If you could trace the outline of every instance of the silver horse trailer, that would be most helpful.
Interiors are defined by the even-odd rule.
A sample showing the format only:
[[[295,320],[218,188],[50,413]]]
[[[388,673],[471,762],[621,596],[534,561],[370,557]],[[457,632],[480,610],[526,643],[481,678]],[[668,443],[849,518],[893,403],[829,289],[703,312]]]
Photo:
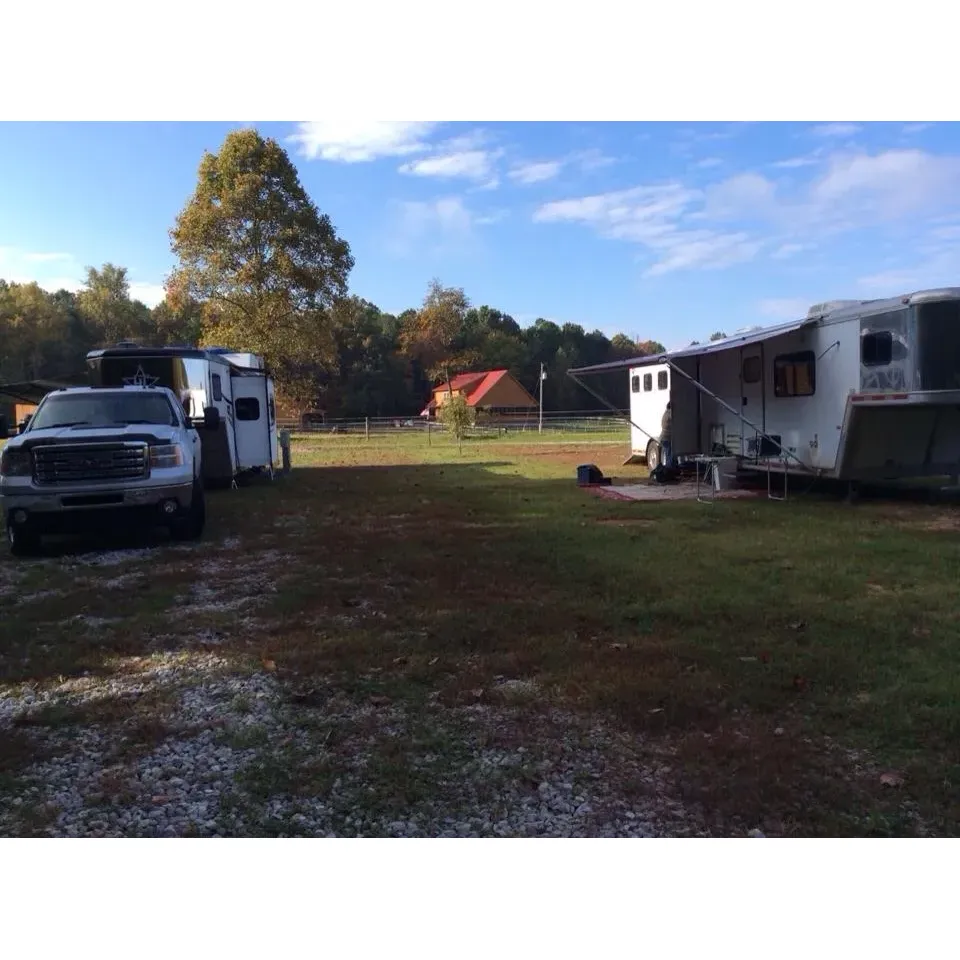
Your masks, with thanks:
[[[644,369],[669,370],[668,385],[673,418],[673,450],[676,457],[736,458],[738,471],[775,471],[849,481],[897,480],[928,476],[960,475],[960,287],[927,290],[884,300],[828,302],[814,305],[803,319],[664,354],[571,370],[570,375],[584,386],[581,377],[622,369],[630,372],[632,393],[642,389]],[[635,453],[658,440],[652,428],[653,417],[633,424]]]

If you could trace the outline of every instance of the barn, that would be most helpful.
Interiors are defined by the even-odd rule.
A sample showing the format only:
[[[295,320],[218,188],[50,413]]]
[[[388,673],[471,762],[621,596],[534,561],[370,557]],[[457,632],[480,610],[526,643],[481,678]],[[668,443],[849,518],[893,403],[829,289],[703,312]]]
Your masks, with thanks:
[[[462,373],[455,376],[448,382],[434,387],[431,399],[420,415],[432,419],[451,395],[464,395],[468,406],[478,413],[498,418],[525,417],[538,408],[538,402],[506,368],[488,371]]]

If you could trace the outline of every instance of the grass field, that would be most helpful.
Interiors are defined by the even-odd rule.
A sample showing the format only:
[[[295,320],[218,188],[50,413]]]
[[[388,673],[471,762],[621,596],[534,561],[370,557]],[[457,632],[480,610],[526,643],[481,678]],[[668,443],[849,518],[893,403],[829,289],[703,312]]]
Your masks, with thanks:
[[[615,478],[641,478],[642,467],[622,467],[625,445],[519,444],[509,438],[456,443],[415,436],[385,439],[294,437],[291,476],[210,497],[208,534],[200,546],[139,546],[128,554],[62,553],[31,563],[0,559],[0,740],[0,830],[43,832],[151,833],[149,804],[187,795],[201,772],[159,789],[148,782],[173,746],[215,736],[217,780],[200,815],[186,798],[166,832],[312,833],[425,834],[622,833],[636,812],[656,834],[951,835],[960,817],[960,623],[957,605],[960,515],[949,508],[876,501],[851,506],[833,499],[634,503],[607,501],[575,486],[575,465],[592,461]],[[88,731],[99,767],[54,790],[44,779],[77,760],[78,731]],[[540,812],[542,830],[515,816],[517,805]],[[185,769],[211,762],[195,750]],[[569,787],[576,804],[554,799]]]

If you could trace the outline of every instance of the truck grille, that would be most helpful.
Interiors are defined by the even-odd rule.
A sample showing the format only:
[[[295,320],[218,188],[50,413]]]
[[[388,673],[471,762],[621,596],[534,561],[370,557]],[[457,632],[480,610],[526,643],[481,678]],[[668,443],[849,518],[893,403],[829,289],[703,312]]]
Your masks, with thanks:
[[[39,446],[33,449],[35,481],[39,484],[69,483],[132,480],[147,477],[149,464],[146,445],[142,443],[112,443]]]

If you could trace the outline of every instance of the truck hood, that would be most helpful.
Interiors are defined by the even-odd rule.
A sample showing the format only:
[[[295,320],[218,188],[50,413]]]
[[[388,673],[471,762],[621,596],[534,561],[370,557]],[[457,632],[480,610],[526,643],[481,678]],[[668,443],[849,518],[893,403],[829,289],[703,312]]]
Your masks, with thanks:
[[[131,424],[126,426],[108,427],[65,427],[31,430],[19,437],[11,439],[8,446],[26,449],[41,445],[61,443],[100,443],[107,442],[140,441],[152,444],[170,443],[179,439],[177,427],[152,424]]]

